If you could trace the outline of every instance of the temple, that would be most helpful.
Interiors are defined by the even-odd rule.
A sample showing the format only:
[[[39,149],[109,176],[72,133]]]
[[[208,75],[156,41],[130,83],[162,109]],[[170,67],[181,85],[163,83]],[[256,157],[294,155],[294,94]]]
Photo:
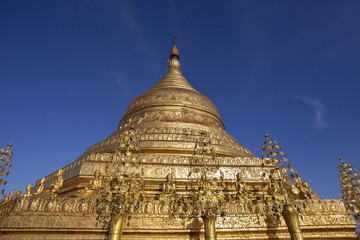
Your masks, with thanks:
[[[257,157],[228,134],[215,105],[205,96],[194,89],[180,71],[180,55],[175,39],[174,45],[171,50],[168,65],[168,72],[149,90],[139,95],[130,102],[115,132],[102,141],[90,147],[74,161],[61,169],[37,181],[33,189],[27,189],[26,195],[12,198],[0,205],[0,239],[153,239],[276,239],[301,239],[293,236],[285,219],[265,202],[276,199],[275,193],[286,195],[277,190],[275,180],[271,183],[274,164],[265,158]],[[290,198],[294,200],[303,239],[357,239],[355,221],[346,210],[342,201],[337,199],[321,199],[314,194],[297,189],[289,179],[285,188]],[[123,178],[115,179],[109,176],[109,167],[120,157],[128,157],[129,164],[122,164],[123,169],[136,162],[135,170],[142,169],[136,176],[141,176],[142,183],[141,196],[135,196],[136,200],[141,202],[126,219],[118,238],[111,238],[109,232],[113,227],[109,221],[101,221],[98,202],[102,195],[100,189],[105,188],[107,182],[109,191],[119,185]],[[214,198],[221,199],[221,210],[215,220],[216,236],[206,236],[204,228],[204,216],[195,216],[182,209],[172,209],[186,202],[189,193],[190,183],[196,174],[202,174],[195,189],[202,194],[201,200]],[[214,192],[212,182],[206,180],[210,175],[222,180],[217,181],[216,189],[222,187],[222,191]],[[124,199],[133,199],[133,195],[132,185],[124,192]],[[197,161],[196,155],[208,157],[205,163]],[[208,172],[202,170],[203,164],[207,165]]]

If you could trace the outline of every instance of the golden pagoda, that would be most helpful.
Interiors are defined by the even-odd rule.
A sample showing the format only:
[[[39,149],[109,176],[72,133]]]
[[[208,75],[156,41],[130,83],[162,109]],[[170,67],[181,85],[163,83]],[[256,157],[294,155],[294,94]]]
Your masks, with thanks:
[[[355,232],[355,222],[341,200],[320,199],[313,194],[301,194],[301,190],[295,191],[294,179],[283,177],[283,191],[289,191],[289,198],[294,199],[291,208],[284,207],[283,216],[276,214],[275,203],[270,204],[266,202],[278,200],[274,174],[277,164],[267,158],[258,158],[226,132],[224,124],[214,104],[206,97],[194,89],[180,71],[180,56],[175,39],[168,63],[168,71],[152,88],[133,99],[128,106],[115,132],[102,141],[90,147],[74,161],[61,169],[37,181],[33,189],[30,185],[23,196],[14,197],[0,204],[0,239],[127,239],[136,240],[195,239],[303,239],[357,239]],[[286,211],[290,212],[296,209],[300,231],[287,226],[290,218],[285,217]],[[200,204],[204,211],[199,213],[194,203]],[[110,212],[111,220],[105,218],[103,212]],[[115,214],[125,213],[123,218],[115,218]],[[267,146],[273,143],[267,136]],[[105,205],[115,201],[116,205]],[[279,196],[288,195],[279,192]],[[213,205],[201,205],[205,202]]]

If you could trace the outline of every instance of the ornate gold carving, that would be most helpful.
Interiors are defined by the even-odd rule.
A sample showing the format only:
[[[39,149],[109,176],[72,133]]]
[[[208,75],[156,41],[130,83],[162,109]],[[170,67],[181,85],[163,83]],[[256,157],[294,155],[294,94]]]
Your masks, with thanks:
[[[20,197],[6,203],[0,205],[0,213],[17,212],[29,211],[42,213],[47,212],[80,213],[78,214],[95,214],[98,212],[96,198],[75,198],[69,197],[47,198],[36,196],[30,197]],[[326,218],[332,219],[339,218],[339,221],[343,218],[345,224],[353,224],[354,221],[351,215],[347,214],[346,208],[341,200],[300,200],[295,203],[296,207],[300,212],[300,225],[317,225],[326,224]],[[258,202],[254,205],[252,200],[237,200],[232,202],[225,202],[223,207],[227,209],[226,213],[226,217],[245,216],[253,214],[266,216],[269,210],[273,205],[270,203]],[[157,200],[144,199],[143,204],[139,205],[139,210],[132,216],[147,217],[168,215],[169,213],[161,210],[161,208],[163,201]],[[335,220],[330,220],[331,224],[340,223]],[[181,213],[174,217],[181,217]],[[325,220],[320,220],[321,216],[323,216]]]
[[[245,199],[253,199],[253,194],[249,191],[248,191],[245,183],[242,178],[240,173],[239,172],[236,174],[236,178],[235,187],[237,192],[236,195],[236,199],[242,200]]]
[[[166,181],[167,182],[163,183],[162,192],[159,198],[159,200],[166,201],[176,200],[176,186],[174,182],[173,181],[173,176],[170,172],[166,177]]]
[[[54,229],[60,226],[74,231],[90,229],[92,233],[88,233],[88,239],[93,232],[104,234],[104,230],[110,228],[108,239],[119,239],[122,233],[122,227],[132,238],[142,239],[146,233],[157,239],[170,239],[201,238],[201,229],[205,226],[205,239],[216,239],[216,228],[223,239],[258,238],[284,239],[288,237],[284,231],[287,226],[293,239],[301,239],[300,226],[307,228],[308,237],[322,239],[328,229],[333,233],[342,228],[339,239],[353,238],[349,230],[355,225],[353,219],[347,215],[343,204],[338,201],[319,200],[311,191],[306,182],[302,181],[275,141],[271,141],[268,136],[263,150],[269,156],[261,159],[257,158],[248,150],[242,147],[229,135],[224,131],[224,126],[212,102],[194,90],[181,75],[178,49],[174,46],[171,53],[168,73],[152,89],[136,98],[132,101],[119,125],[119,129],[105,140],[91,147],[74,162],[64,168],[68,181],[60,196],[56,197],[63,185],[62,175],[51,184],[52,198],[45,194],[31,195],[29,187],[23,197],[16,193],[5,203],[0,205],[0,213],[10,216],[6,226],[10,229],[17,229],[19,225],[19,218],[26,217],[37,220],[32,229]],[[85,192],[99,194],[79,195],[70,191],[84,188],[83,179],[92,174],[97,169]],[[43,193],[45,179],[38,183],[37,193]],[[55,179],[56,172],[46,177],[48,181]],[[100,169],[104,173],[103,180],[100,175]],[[220,156],[240,156],[238,157],[218,157]],[[87,223],[78,220],[83,219]]]
[[[299,224],[298,213],[302,212],[299,208],[295,208],[289,203],[299,199],[314,199],[318,198],[317,194],[313,193],[307,184],[299,176],[296,170],[292,167],[292,163],[282,151],[277,142],[270,139],[268,134],[265,134],[266,141],[264,143],[262,147],[263,155],[271,160],[274,164],[275,168],[271,172],[269,176],[270,182],[268,186],[268,193],[274,201],[273,212],[273,216],[276,216],[279,220],[279,214],[281,212],[286,222],[292,240],[302,240],[303,238]],[[287,172],[291,172],[289,176]],[[288,198],[290,194],[291,198]],[[287,183],[290,182],[290,185]]]
[[[58,196],[60,189],[61,188],[63,184],[63,180],[62,176],[64,172],[64,171],[65,170],[61,169],[59,170],[58,170],[57,174],[57,178],[51,185],[49,189],[50,189],[51,193],[51,198],[54,198]]]
[[[34,192],[34,196],[35,195],[42,193],[44,189],[44,185],[46,181],[46,179],[44,178],[42,178],[39,183],[39,186],[35,194]]]
[[[208,240],[216,240],[217,238],[216,233],[216,229],[215,225],[216,221],[216,216],[202,216],[203,222],[204,222],[205,234],[205,239]]]
[[[99,193],[97,207],[103,222],[110,221],[110,226],[109,239],[121,239],[122,227],[125,218],[133,214],[138,212],[144,197],[144,186],[143,179],[141,175],[142,171],[139,171],[138,156],[133,154],[139,150],[136,145],[137,141],[136,130],[132,127],[127,131],[125,131],[119,144],[120,148],[116,150],[115,157],[112,158],[112,162],[106,167],[106,173],[108,178],[104,186]]]
[[[286,179],[283,178],[283,179],[280,178],[278,174],[277,177],[275,171],[270,171],[269,177],[268,190],[267,192],[269,196],[271,196],[274,201],[278,204],[282,203],[286,203],[288,200],[288,196],[286,188],[284,187]]]
[[[128,115],[131,112],[138,108],[148,106],[161,106],[161,104],[167,103],[171,106],[177,103],[182,106],[187,106],[205,110],[210,112],[219,118],[216,107],[204,96],[195,91],[184,90],[178,89],[167,89],[167,91],[159,91],[154,95],[149,95],[146,97],[138,100],[134,99],[136,101],[131,103],[125,112],[124,116]],[[185,111],[182,109],[176,110],[180,116],[181,111]],[[150,121],[152,116],[147,116]],[[175,65],[177,60],[173,60]],[[224,129],[223,125],[220,129]],[[217,123],[221,125],[221,123]]]
[[[286,154],[284,154],[276,141],[270,140],[269,136],[267,133],[265,136],[266,140],[262,147],[263,156],[271,159],[265,159],[265,161],[272,161],[275,167],[269,176],[270,182],[269,189],[269,193],[273,193],[273,198],[279,201],[287,203],[289,201],[288,194],[295,199],[316,199],[320,198],[311,190],[306,182],[302,180],[298,174],[297,170],[293,168],[291,160],[288,159]],[[288,185],[289,181],[292,184]]]
[[[221,154],[230,153],[233,155],[246,156],[255,156],[249,150],[241,146],[229,135],[222,131],[213,133],[209,131],[211,129],[203,130],[199,129],[194,126],[187,126],[174,128],[171,123],[165,123],[161,125],[167,125],[169,126],[157,127],[153,127],[142,125],[141,127],[137,126],[137,133],[139,140],[139,147],[143,149],[149,148],[164,149],[185,149],[192,150],[193,146],[192,143],[196,142],[197,138],[201,133],[206,131],[212,139],[214,147],[216,152],[220,152]],[[122,136],[124,129],[122,129],[109,136],[109,137],[104,141],[94,145],[85,151],[85,152],[77,161],[82,158],[86,158],[90,153],[95,151],[104,152],[114,151],[117,145],[116,144]]]
[[[95,170],[94,175],[94,179],[91,179],[89,184],[84,190],[82,193],[89,194],[91,194],[95,192],[102,187],[102,183],[101,174],[100,170]]]
[[[23,196],[25,197],[29,197],[33,194],[31,192],[32,186],[32,184],[29,184],[28,186],[27,184],[26,191]]]
[[[299,224],[298,214],[296,210],[294,210],[292,206],[288,205],[284,205],[283,209],[282,214],[288,227],[290,235],[292,240],[303,240],[303,238]]]
[[[4,202],[5,203],[11,200],[15,197],[15,193],[14,192],[10,192],[12,193],[8,193],[10,194],[3,200]]]
[[[173,109],[166,110],[162,109],[163,110],[154,110],[146,112],[141,115],[135,116],[132,121],[134,126],[141,124],[159,122],[177,122],[188,123],[199,124],[218,129],[219,130],[223,130],[223,126],[218,122],[218,120],[208,114],[206,114],[184,109],[180,113]],[[121,125],[120,124],[120,129],[126,126]]]
[[[9,149],[12,147],[12,143],[9,143],[6,149],[0,149],[0,187],[1,201],[4,197],[5,199],[5,188],[4,188],[7,183],[8,182],[4,179],[10,174],[9,170],[11,166],[12,159],[13,153],[14,152]],[[9,198],[7,198],[7,201],[9,201]],[[11,196],[10,199],[12,198]]]
[[[109,240],[120,240],[122,235],[123,224],[126,216],[124,213],[117,213],[113,212],[112,214],[111,212],[110,230],[109,236]]]
[[[342,197],[344,201],[346,208],[351,211],[351,212],[355,218],[359,221],[360,219],[360,177],[358,174],[356,169],[350,164],[346,164],[341,156],[339,159],[341,161],[341,165],[339,167],[340,176],[339,174],[340,182],[340,186],[342,189],[342,193],[343,193]]]

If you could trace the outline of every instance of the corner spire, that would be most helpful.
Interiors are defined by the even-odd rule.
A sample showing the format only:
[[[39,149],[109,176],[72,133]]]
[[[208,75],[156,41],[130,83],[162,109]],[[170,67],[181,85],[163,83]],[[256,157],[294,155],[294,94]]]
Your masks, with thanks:
[[[170,53],[169,64],[168,63],[169,69],[178,70],[179,70],[181,65],[179,61],[180,57],[179,51],[176,46],[177,39],[180,37],[176,35],[174,37],[174,45]]]

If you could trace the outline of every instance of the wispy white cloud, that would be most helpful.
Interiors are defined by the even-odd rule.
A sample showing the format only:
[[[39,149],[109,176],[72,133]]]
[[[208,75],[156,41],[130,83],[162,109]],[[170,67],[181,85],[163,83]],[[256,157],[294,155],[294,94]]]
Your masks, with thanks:
[[[138,14],[136,6],[133,2],[129,1],[121,1],[119,11],[120,9],[120,15],[127,28],[131,30],[135,30],[137,28],[138,24]]]
[[[314,130],[308,135],[312,135],[317,133],[321,131],[327,127],[328,125],[324,119],[325,110],[325,106],[322,102],[322,101],[317,99],[313,99],[306,97],[290,94],[288,94],[288,96],[301,101],[307,104],[312,108],[314,113],[313,120]]]

